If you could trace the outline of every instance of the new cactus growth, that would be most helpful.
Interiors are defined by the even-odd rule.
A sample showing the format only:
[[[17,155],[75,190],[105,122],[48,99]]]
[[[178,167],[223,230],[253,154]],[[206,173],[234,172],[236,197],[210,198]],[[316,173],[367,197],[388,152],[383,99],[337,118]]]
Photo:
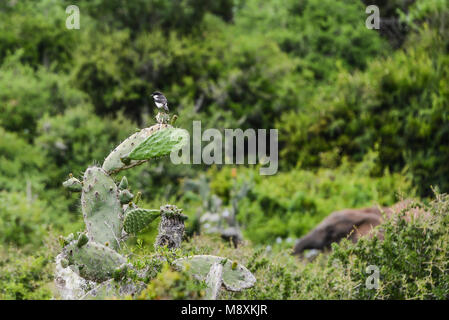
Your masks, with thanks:
[[[71,176],[69,179],[64,182],[63,181],[63,186],[72,192],[81,192],[82,190],[82,182],[77,179]]]
[[[125,175],[121,180],[119,185],[119,189],[122,190],[127,189],[128,187],[128,181]]]
[[[134,195],[128,190],[127,189],[119,191],[119,199],[121,204],[125,204],[130,202],[134,197]]]
[[[133,209],[126,213],[124,224],[124,229],[127,233],[131,234],[135,234],[143,230],[148,227],[150,223],[160,216],[160,210],[152,210],[144,209],[136,208],[138,209]]]
[[[79,238],[78,239],[77,243],[77,247],[80,248],[84,246],[84,245],[88,243],[89,240],[85,233],[81,234]]]

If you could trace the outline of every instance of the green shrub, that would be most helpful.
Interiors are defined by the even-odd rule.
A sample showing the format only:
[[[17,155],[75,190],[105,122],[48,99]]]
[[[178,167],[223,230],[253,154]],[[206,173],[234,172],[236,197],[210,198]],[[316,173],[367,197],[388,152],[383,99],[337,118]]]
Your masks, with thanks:
[[[404,51],[397,51],[389,58],[373,61],[365,72],[352,74],[342,71],[335,85],[320,90],[321,94],[311,98],[310,112],[299,112],[285,113],[278,125],[281,131],[279,135],[283,148],[280,153],[285,166],[294,165],[308,168],[326,166],[328,155],[332,155],[337,163],[345,156],[359,162],[372,148],[379,152],[377,171],[379,177],[386,167],[392,172],[400,172],[406,168],[413,177],[413,181],[422,196],[431,194],[430,185],[439,186],[442,191],[447,191],[449,187],[446,177],[449,173],[449,167],[446,160],[449,155],[444,143],[449,139],[448,122],[448,106],[449,96],[447,82],[447,75],[449,71],[449,61],[439,37],[433,30],[424,31],[419,37],[415,36]]]
[[[85,10],[89,16],[96,20],[96,27],[106,29],[111,28],[122,29],[127,28],[136,32],[140,32],[145,30],[160,29],[168,30],[175,29],[187,33],[196,29],[201,22],[203,17],[206,13],[210,12],[219,16],[226,20],[232,19],[233,9],[233,0],[219,0],[215,1],[195,0],[174,1],[152,0],[136,0],[124,3],[119,0],[77,0],[77,4]],[[74,1],[64,1],[66,5],[70,5]]]
[[[52,298],[51,283],[53,276],[53,260],[51,255],[47,248],[31,255],[26,256],[21,252],[11,248],[7,250],[0,246],[0,300],[47,300]]]
[[[185,299],[189,300],[196,299],[201,299],[205,293],[205,283],[194,279],[192,275],[185,271],[181,271],[181,272],[173,270],[167,263],[163,267],[161,272],[153,279],[149,283],[146,289],[139,295],[138,299],[145,300],[174,300]]]
[[[9,131],[17,132],[21,136],[32,142],[36,134],[36,128],[38,120],[46,113],[53,115],[63,112],[68,108],[83,103],[88,100],[86,94],[72,88],[69,82],[69,77],[63,74],[58,74],[50,72],[45,68],[38,67],[37,70],[26,64],[21,64],[20,60],[26,52],[22,49],[7,58],[0,67],[0,125]]]
[[[449,251],[447,244],[449,243],[449,196],[437,194],[436,198],[430,205],[421,207],[430,213],[428,217],[422,215],[408,222],[404,219],[392,219],[383,224],[384,240],[380,241],[377,237],[369,238],[364,238],[356,244],[346,242],[340,245],[333,245],[333,252],[328,263],[338,262],[346,271],[353,281],[358,284],[354,292],[354,297],[360,299],[449,299],[449,273],[448,269]],[[380,271],[379,287],[377,290],[369,289],[365,286],[367,275],[366,268],[370,264],[378,267]]]
[[[26,194],[15,192],[0,191],[0,243],[10,244],[20,246],[30,245],[34,247],[41,245],[45,236],[48,231],[48,227],[51,221],[51,217],[47,215],[45,203],[38,199],[29,199]]]
[[[378,55],[388,52],[388,46],[375,30],[370,30],[365,27],[366,14],[365,7],[361,1],[305,0],[301,1],[291,0],[281,3],[277,1],[247,1],[236,17],[236,24],[243,29],[256,33],[260,33],[278,43],[281,49],[291,55],[300,59],[298,70],[307,78],[327,81],[335,76],[341,66],[348,70],[363,69],[369,60]]]
[[[202,254],[210,254],[226,256],[230,259],[234,259],[246,266],[253,272],[257,280],[254,288],[237,293],[223,291],[220,297],[224,299],[445,299],[449,297],[449,270],[448,266],[449,250],[448,246],[449,240],[449,196],[437,194],[436,198],[429,205],[419,204],[418,206],[429,213],[427,217],[423,215],[409,221],[402,218],[388,219],[382,226],[384,240],[374,237],[364,237],[355,244],[347,240],[334,244],[330,253],[322,253],[311,262],[291,256],[287,250],[278,250],[251,246],[248,242],[236,249],[216,239],[204,236],[191,238],[191,241],[183,244],[185,250],[193,248]],[[379,288],[367,289],[366,282],[372,273],[367,271],[366,266],[376,265],[380,270]]]
[[[75,32],[66,28],[65,23],[66,18],[65,7],[57,0],[42,0],[38,1],[30,0],[24,0],[20,1],[3,1],[0,4],[0,20],[3,22],[0,26],[0,62],[8,55],[19,49],[23,50],[20,61],[33,67],[37,67],[43,65],[47,68],[51,67],[60,70],[67,70],[70,66],[71,57],[73,50],[77,43],[79,33]],[[83,23],[86,19],[83,16]]]
[[[41,171],[45,166],[45,159],[38,149],[34,146],[29,144],[15,133],[6,132],[0,125],[0,190],[24,190],[28,187],[30,192],[40,190],[42,184],[46,177],[41,176]]]

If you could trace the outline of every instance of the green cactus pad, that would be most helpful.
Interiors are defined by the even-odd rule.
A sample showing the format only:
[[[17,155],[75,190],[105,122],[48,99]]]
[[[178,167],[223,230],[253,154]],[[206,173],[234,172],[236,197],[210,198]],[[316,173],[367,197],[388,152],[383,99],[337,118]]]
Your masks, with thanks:
[[[78,272],[80,276],[87,280],[101,282],[112,278],[114,271],[123,266],[127,262],[126,258],[122,256],[115,251],[105,246],[95,242],[90,241],[81,247],[79,247],[77,241],[73,241],[65,247],[63,251],[69,265],[73,265]]]
[[[167,155],[174,151],[181,149],[189,140],[189,135],[188,131],[184,129],[174,128],[171,127],[157,132],[148,137],[146,140],[141,143],[128,155],[123,157],[123,159],[138,160],[146,160]]]
[[[81,199],[81,205],[89,239],[101,244],[109,244],[114,249],[118,248],[118,240],[121,235],[123,223],[123,217],[121,205],[118,196],[118,189],[111,177],[101,168],[97,167],[90,167],[85,171],[84,178],[83,189]]]
[[[126,177],[127,176],[123,176],[119,185],[119,189],[122,190],[124,190],[128,188],[128,181]]]
[[[199,280],[205,281],[212,265],[217,262],[223,264],[223,283],[226,289],[230,291],[240,291],[252,287],[257,280],[249,270],[240,264],[235,265],[233,270],[233,261],[221,257],[209,255],[196,255],[194,256],[178,259],[174,261],[174,266],[180,269],[184,269],[189,271]]]
[[[67,189],[72,192],[81,192],[82,190],[82,183],[77,179],[73,177],[70,178],[64,182],[63,183],[63,187]]]
[[[125,189],[126,190],[121,190],[119,193],[119,199],[121,204],[125,204],[130,202],[134,197],[134,196],[129,190]]]
[[[105,160],[102,167],[105,171],[111,174],[139,165],[145,162],[147,160],[132,161],[130,160],[128,164],[124,164],[121,160],[124,156],[129,154],[136,147],[150,136],[161,129],[170,128],[171,126],[167,124],[157,124],[147,128],[145,128],[135,133],[129,137],[113,150]]]
[[[85,233],[81,234],[79,238],[78,237],[77,246],[80,248],[86,244],[87,244],[89,240]]]
[[[135,234],[141,231],[147,227],[153,221],[160,216],[160,210],[154,210],[144,209],[136,208],[138,209],[133,209],[127,212],[124,223],[124,229],[127,233],[131,234]]]

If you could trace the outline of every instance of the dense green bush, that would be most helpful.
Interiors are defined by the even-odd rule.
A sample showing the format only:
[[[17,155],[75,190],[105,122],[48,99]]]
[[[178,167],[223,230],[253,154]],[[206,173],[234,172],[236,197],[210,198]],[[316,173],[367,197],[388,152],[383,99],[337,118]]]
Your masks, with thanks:
[[[15,133],[5,131],[1,126],[0,129],[0,190],[25,190],[26,187],[39,190],[45,178],[39,174],[45,165],[45,159],[38,149],[21,138]]]
[[[205,283],[194,279],[192,275],[185,271],[175,271],[166,263],[159,274],[149,282],[146,289],[138,296],[138,299],[143,300],[176,300],[185,299],[189,300],[196,299],[201,299],[205,294],[205,289],[206,287]]]
[[[63,112],[68,108],[83,103],[87,100],[87,95],[73,88],[69,81],[69,77],[63,74],[50,73],[46,68],[40,67],[36,69],[27,64],[23,64],[20,62],[25,53],[23,47],[14,54],[7,57],[3,62],[0,68],[0,125],[7,130],[15,132],[31,141],[35,138],[37,121],[46,113],[53,115]]]
[[[31,255],[25,255],[21,252],[12,248],[6,249],[0,245],[0,300],[47,300],[52,298],[51,282],[53,278],[53,264],[52,254],[46,246],[44,250],[40,250]]]
[[[364,68],[369,60],[387,50],[388,46],[374,30],[370,30],[365,27],[365,7],[361,1],[305,0],[300,1],[292,0],[282,2],[276,1],[263,1],[252,0],[246,2],[236,18],[236,24],[243,30],[250,30],[254,33],[259,33],[277,42],[282,50],[292,56],[299,58],[300,62],[297,70],[308,78],[329,81],[341,67],[351,70],[359,68]]]
[[[30,0],[25,0],[21,1],[3,1],[0,4],[0,20],[2,23],[0,26],[0,62],[8,55],[19,49],[24,50],[19,60],[36,68],[40,66],[51,67],[60,70],[67,70],[70,65],[71,56],[74,48],[76,46],[78,33],[69,31],[65,26],[66,15],[65,9],[58,0],[42,0],[38,1]]]
[[[137,32],[154,29],[173,30],[171,29],[179,30],[185,33],[192,32],[201,22],[205,14],[209,12],[214,14],[227,21],[232,20],[233,10],[233,0],[219,0],[215,1],[199,0],[166,1],[162,0],[137,0],[125,2],[118,0],[80,0],[70,1],[64,0],[65,5],[75,4],[79,6],[81,11],[85,12],[95,20],[98,27],[107,29],[112,27],[118,29],[128,28]]]
[[[449,299],[449,273],[448,269],[449,253],[447,245],[449,241],[449,196],[437,194],[436,198],[429,206],[417,205],[428,212],[428,216],[422,215],[408,221],[402,218],[388,220],[382,227],[384,234],[384,241],[379,241],[376,237],[363,239],[356,244],[346,242],[340,246],[334,245],[334,250],[330,258],[330,264],[337,260],[346,271],[353,281],[360,284],[354,292],[355,298],[368,299]],[[375,290],[369,289],[364,286],[367,275],[366,266],[373,265],[378,267],[380,271],[379,289]],[[401,213],[405,216],[406,209]]]
[[[45,203],[37,199],[29,199],[26,194],[14,192],[10,193],[4,191],[0,191],[0,243],[5,244],[9,244],[19,246],[31,245],[36,247],[42,244],[42,242],[48,231],[48,226],[51,220],[45,211]]]
[[[314,97],[310,106],[311,110],[307,115],[298,112],[286,113],[278,124],[282,131],[280,135],[284,147],[280,154],[289,163],[293,164],[296,158],[297,165],[305,167],[315,167],[326,166],[326,160],[330,154],[338,161],[345,155],[359,162],[371,148],[379,151],[378,175],[386,168],[399,173],[404,167],[408,168],[422,195],[430,195],[430,185],[437,185],[446,192],[449,187],[446,177],[449,173],[449,168],[446,160],[449,155],[445,143],[449,138],[448,94],[447,77],[449,70],[449,61],[438,35],[429,30],[413,38],[413,46],[409,45],[405,51],[398,51],[388,58],[372,62],[366,72],[352,74],[342,71],[335,86],[323,89],[320,96]]]

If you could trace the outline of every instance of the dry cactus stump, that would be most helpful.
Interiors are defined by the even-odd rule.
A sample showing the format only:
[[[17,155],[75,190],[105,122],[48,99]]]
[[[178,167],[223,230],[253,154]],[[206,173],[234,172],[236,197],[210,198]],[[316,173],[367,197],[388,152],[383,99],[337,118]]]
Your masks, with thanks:
[[[173,205],[166,205],[160,207],[161,220],[159,225],[158,234],[155,244],[155,248],[167,246],[167,248],[171,249],[175,249],[180,247],[185,228],[184,221],[188,218],[182,214],[182,210]]]

